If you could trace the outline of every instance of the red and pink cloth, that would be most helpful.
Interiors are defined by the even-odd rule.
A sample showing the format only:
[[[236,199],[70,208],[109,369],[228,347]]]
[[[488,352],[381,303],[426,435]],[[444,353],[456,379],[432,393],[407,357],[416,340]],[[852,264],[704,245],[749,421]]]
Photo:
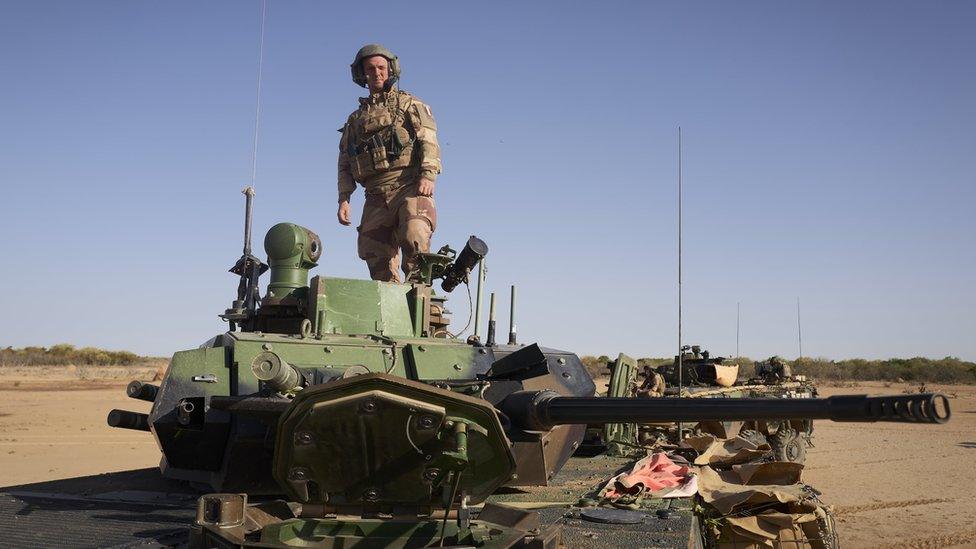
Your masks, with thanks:
[[[695,475],[691,474],[689,466],[677,464],[663,452],[659,452],[647,456],[636,462],[631,470],[620,474],[610,480],[601,491],[601,496],[611,501],[615,501],[626,496],[633,497],[645,495],[650,495],[656,497],[689,497],[697,493],[697,483]]]

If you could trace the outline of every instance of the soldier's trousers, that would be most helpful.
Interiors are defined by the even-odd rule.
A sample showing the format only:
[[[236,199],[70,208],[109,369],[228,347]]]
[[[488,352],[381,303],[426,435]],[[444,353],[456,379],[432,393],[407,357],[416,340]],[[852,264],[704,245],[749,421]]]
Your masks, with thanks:
[[[416,184],[410,184],[385,193],[367,194],[360,225],[358,229],[358,255],[366,262],[373,280],[393,282],[400,282],[399,268],[401,264],[400,253],[402,249],[402,271],[407,275],[416,265],[415,254],[429,252],[431,236],[436,227],[436,211],[434,198],[418,195]]]

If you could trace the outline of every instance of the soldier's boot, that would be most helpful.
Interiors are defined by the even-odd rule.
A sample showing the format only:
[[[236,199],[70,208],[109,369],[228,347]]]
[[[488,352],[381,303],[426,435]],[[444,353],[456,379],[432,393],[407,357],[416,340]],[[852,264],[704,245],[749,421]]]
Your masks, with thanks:
[[[372,280],[397,283],[401,282],[399,273],[400,261],[399,253],[391,258],[376,256],[372,256],[367,258],[363,258],[367,265]]]

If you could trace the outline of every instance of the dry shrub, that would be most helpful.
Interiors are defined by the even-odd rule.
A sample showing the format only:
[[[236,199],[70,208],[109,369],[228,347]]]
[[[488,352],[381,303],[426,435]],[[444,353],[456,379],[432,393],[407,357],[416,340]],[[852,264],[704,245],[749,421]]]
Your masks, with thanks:
[[[794,373],[805,375],[820,381],[882,381],[894,383],[906,382],[913,383],[976,383],[976,363],[964,361],[954,357],[946,357],[942,359],[931,359],[920,357],[905,359],[870,360],[860,359],[852,359],[837,361],[824,358],[800,358],[791,363]]]
[[[128,351],[111,351],[93,347],[76,348],[72,345],[63,343],[54,345],[49,348],[33,346],[17,349],[10,347],[0,348],[0,366],[66,366],[70,365],[87,366],[120,366],[135,365],[151,360]]]
[[[604,355],[597,357],[587,355],[580,357],[580,359],[590,376],[594,379],[609,374],[609,368],[610,358]]]

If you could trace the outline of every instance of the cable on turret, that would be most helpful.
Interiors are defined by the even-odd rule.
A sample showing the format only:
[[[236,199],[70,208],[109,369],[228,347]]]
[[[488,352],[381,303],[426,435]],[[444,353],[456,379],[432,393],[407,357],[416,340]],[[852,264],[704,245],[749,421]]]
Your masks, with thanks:
[[[467,331],[471,324],[473,317],[473,302],[470,285],[466,281],[465,284],[466,287],[469,305],[469,314],[468,319],[464,327],[457,334],[448,332],[448,335],[453,338],[459,338],[463,333]]]

